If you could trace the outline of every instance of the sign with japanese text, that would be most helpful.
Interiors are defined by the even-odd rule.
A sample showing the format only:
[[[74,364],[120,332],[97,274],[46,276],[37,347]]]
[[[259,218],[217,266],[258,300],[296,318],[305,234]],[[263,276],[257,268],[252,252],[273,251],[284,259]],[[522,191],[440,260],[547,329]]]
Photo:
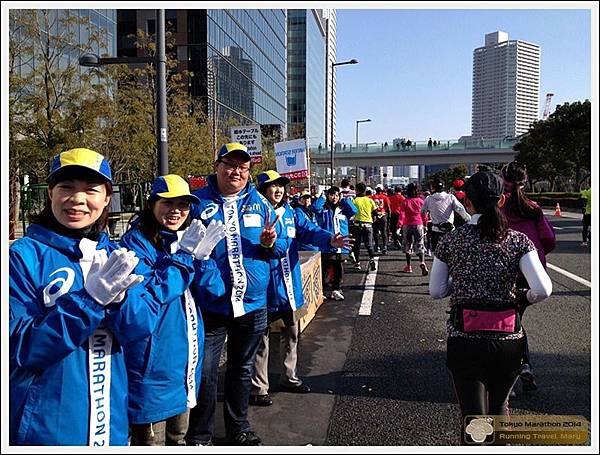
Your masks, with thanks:
[[[275,143],[275,153],[276,169],[278,173],[287,177],[291,180],[296,180],[305,179],[309,177],[306,143],[305,139],[297,139],[295,140],[287,141]]]
[[[251,164],[260,164],[262,161],[262,151],[261,132],[260,125],[251,125],[249,126],[239,126],[231,127],[231,141],[240,143],[246,146],[251,158]]]

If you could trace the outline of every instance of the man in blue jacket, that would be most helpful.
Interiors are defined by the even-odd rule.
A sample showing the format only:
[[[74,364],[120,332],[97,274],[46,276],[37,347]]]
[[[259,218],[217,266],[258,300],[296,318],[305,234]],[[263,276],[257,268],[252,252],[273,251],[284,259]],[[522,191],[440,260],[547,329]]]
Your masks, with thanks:
[[[210,256],[216,261],[225,285],[225,293],[220,297],[199,302],[205,326],[205,349],[201,383],[197,406],[191,410],[189,428],[186,438],[189,445],[211,445],[214,432],[219,362],[222,349],[227,336],[227,360],[224,396],[224,418],[228,445],[262,445],[260,438],[252,431],[247,417],[253,365],[258,345],[267,325],[267,288],[269,281],[269,258],[285,256],[286,246],[277,241],[278,222],[274,209],[249,181],[251,159],[244,145],[237,143],[227,143],[219,150],[215,164],[215,174],[208,177],[208,186],[195,192],[201,203],[192,205],[191,216],[207,224],[213,219],[225,223],[226,237],[216,245]]]

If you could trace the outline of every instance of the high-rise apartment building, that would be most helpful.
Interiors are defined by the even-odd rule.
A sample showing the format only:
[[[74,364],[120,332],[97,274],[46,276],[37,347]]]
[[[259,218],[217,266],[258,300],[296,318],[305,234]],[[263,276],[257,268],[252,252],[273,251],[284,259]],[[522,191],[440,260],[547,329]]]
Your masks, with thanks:
[[[207,112],[210,116],[216,115],[219,128],[228,134],[227,126],[255,124],[274,126],[284,134],[287,121],[286,72],[287,13],[282,9],[191,9],[187,10],[165,10],[166,27],[175,35],[176,51],[179,69],[192,72],[188,80],[189,94],[204,101]],[[153,35],[155,27],[155,10],[118,10],[119,55],[136,55],[131,36],[138,28]]]
[[[485,34],[485,46],[475,49],[473,53],[472,118],[471,134],[473,138],[502,139],[508,136],[515,137],[526,132],[531,124],[538,119],[539,94],[540,90],[540,61],[541,53],[539,45],[519,40],[508,40],[508,34],[501,31]]]
[[[310,147],[324,146],[325,141],[325,30],[321,10],[306,9],[302,10],[288,10],[287,78],[288,114],[288,137],[292,139],[306,137]]]

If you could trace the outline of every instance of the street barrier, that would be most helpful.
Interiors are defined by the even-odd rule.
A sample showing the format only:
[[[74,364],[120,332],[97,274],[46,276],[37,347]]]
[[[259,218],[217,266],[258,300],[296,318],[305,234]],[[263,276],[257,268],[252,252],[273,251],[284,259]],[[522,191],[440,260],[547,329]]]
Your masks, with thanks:
[[[320,252],[306,251],[300,251],[300,257],[302,284],[302,288],[304,300],[304,306],[293,314],[295,323],[298,323],[300,332],[305,329],[315,316],[318,309],[323,304],[323,294],[321,270],[321,256]],[[272,332],[278,332],[282,325],[282,320],[271,323],[270,328]]]

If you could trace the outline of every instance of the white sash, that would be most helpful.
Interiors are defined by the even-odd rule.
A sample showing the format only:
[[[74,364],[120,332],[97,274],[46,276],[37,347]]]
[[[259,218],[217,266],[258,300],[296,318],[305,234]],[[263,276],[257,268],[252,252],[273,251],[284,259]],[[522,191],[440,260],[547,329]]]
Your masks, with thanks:
[[[237,198],[227,198],[223,206],[226,231],[226,239],[228,259],[231,271],[232,281],[232,287],[231,300],[234,317],[238,317],[245,314],[244,299],[247,287],[247,277],[243,262],[242,242],[237,204]]]
[[[289,256],[289,248],[286,252],[286,256],[280,259],[281,267],[283,278],[284,286],[289,303],[290,307],[294,312],[297,308],[293,286],[292,273]],[[279,220],[285,230],[286,226],[284,222],[283,216],[285,209],[281,207],[276,210],[276,213],[280,216]],[[284,209],[281,213],[279,209]]]
[[[188,359],[186,375],[187,401],[187,407],[192,408],[196,406],[196,382],[195,375],[199,357],[199,350],[197,330],[198,328],[198,318],[194,300],[189,289],[186,289],[184,296],[185,300],[186,316],[188,340]]]
[[[334,232],[334,234],[341,234],[341,229],[340,222],[338,216],[340,213],[341,215],[341,209],[338,208],[340,207],[336,207],[333,214]],[[342,249],[341,248],[337,248],[335,253],[341,253]]]
[[[184,293],[184,301],[186,316],[188,343],[188,359],[186,371],[186,376],[185,380],[187,393],[186,402],[188,408],[192,408],[196,406],[196,383],[195,376],[199,355],[199,349],[197,332],[198,326],[198,317],[195,302],[188,287]],[[177,241],[171,243],[171,255],[179,250],[179,242],[183,235],[184,231],[177,231]]]
[[[110,400],[111,378],[111,361],[112,335],[110,331],[103,327],[98,327],[89,339],[89,366],[90,388],[90,415],[89,438],[89,446],[110,446]]]
[[[110,446],[110,400],[111,378],[111,356],[113,337],[112,333],[101,324],[88,339],[89,348],[88,357],[89,390],[90,400],[89,433],[88,446]],[[85,238],[80,241],[79,247],[82,253],[82,257],[79,262],[83,275],[84,283],[87,278],[96,249],[97,243]]]

